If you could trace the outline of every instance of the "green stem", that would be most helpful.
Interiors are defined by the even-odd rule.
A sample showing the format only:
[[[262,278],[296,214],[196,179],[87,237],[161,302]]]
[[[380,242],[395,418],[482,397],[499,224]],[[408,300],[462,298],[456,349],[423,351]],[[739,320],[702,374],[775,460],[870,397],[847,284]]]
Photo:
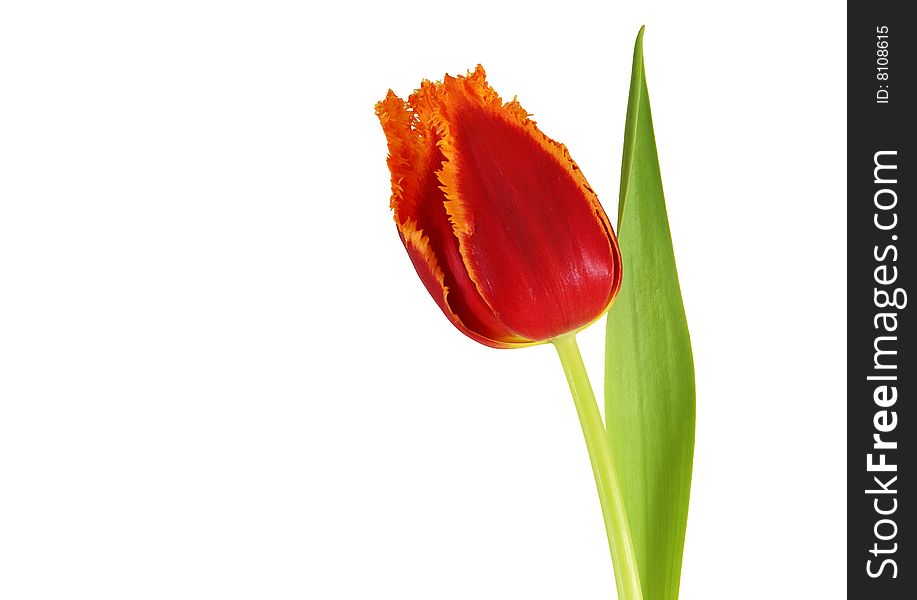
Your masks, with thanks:
[[[643,600],[636,558],[628,524],[621,490],[611,458],[611,452],[602,420],[574,334],[570,333],[552,340],[562,364],[574,401],[585,439],[598,491],[613,564],[619,600]]]

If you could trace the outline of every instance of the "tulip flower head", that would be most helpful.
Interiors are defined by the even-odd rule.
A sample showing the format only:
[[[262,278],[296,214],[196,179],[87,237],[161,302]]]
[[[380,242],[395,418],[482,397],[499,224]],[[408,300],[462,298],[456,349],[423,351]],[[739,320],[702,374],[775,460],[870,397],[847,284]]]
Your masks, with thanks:
[[[473,72],[434,83],[426,81],[405,102],[391,91],[375,106],[388,142],[392,188],[391,205],[400,237],[422,282],[449,320],[470,338],[494,348],[519,347],[545,342],[587,326],[601,316],[612,304],[621,282],[621,258],[614,231],[595,194],[564,145],[547,138],[516,100],[504,103],[487,82],[480,64]]]

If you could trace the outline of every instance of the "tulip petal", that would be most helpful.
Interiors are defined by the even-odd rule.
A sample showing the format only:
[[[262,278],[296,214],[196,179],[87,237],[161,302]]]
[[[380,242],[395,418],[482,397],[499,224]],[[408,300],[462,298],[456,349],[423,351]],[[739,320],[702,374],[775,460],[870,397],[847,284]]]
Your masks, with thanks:
[[[497,94],[486,82],[484,70],[480,66],[466,77],[446,77],[440,89],[434,122],[445,161],[438,175],[446,198],[445,205],[465,268],[484,300],[510,329],[531,340],[545,340],[589,324],[608,308],[620,284],[620,255],[611,226],[594,193],[565,147],[543,135],[516,100],[504,104]]]
[[[437,84],[424,82],[421,87],[406,103],[391,92],[375,107],[389,143],[389,165],[392,176],[392,207],[401,238],[421,279],[447,317],[462,331],[477,341],[493,347],[515,347],[531,345],[533,340],[521,336],[506,326],[481,297],[465,268],[453,230],[444,206],[445,198],[435,174],[444,160],[432,122],[433,96],[439,92]]]

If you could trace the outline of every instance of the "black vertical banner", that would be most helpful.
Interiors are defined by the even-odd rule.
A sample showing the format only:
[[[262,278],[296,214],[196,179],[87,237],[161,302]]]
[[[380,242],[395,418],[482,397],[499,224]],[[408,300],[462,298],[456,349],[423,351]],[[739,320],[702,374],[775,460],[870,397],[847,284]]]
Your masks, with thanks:
[[[908,3],[854,1],[848,5],[847,60],[848,70],[847,231],[848,249],[848,397],[848,594],[850,598],[877,600],[917,599],[916,534],[913,529],[917,503],[913,448],[917,441],[917,411],[910,405],[917,402],[917,364],[913,301],[917,302],[914,253],[915,219],[915,184],[917,98],[913,92],[917,66],[914,56],[915,24],[904,15]]]

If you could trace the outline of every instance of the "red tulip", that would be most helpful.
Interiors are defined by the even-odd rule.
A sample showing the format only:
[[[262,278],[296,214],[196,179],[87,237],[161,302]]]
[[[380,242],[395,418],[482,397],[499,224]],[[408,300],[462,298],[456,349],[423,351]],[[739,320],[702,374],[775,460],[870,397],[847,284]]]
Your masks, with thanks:
[[[516,100],[505,103],[487,83],[481,65],[472,73],[435,83],[424,81],[405,103],[391,91],[375,107],[387,138],[392,185],[391,205],[399,234],[421,280],[449,320],[470,338],[492,347],[518,347],[543,342],[580,329],[598,319],[610,306],[621,284],[621,258],[614,232],[596,196],[565,147],[545,136]]]

